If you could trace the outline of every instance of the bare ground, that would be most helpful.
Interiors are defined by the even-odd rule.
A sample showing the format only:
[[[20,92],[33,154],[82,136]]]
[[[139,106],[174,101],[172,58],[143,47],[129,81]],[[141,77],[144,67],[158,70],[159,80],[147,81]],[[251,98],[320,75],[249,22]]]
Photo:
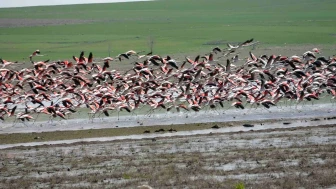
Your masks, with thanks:
[[[323,126],[277,129],[259,131],[237,132],[222,134],[207,134],[182,137],[158,137],[149,139],[133,140],[125,140],[106,142],[98,142],[41,146],[37,147],[19,147],[1,150],[0,181],[0,188],[135,188],[139,185],[148,184],[155,188],[233,188],[240,183],[247,188],[326,188],[336,186],[336,133],[336,126]]]

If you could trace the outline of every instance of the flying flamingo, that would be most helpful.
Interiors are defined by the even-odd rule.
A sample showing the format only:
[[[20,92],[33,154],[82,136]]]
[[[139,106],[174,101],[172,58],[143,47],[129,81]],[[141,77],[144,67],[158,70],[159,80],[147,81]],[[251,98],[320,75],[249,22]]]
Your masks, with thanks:
[[[29,116],[37,115],[35,121],[40,114],[47,114],[52,119],[59,117],[63,120],[73,113],[80,112],[79,108],[86,108],[91,110],[93,120],[94,114],[109,116],[112,111],[117,111],[119,121],[119,112],[124,110],[134,115],[142,108],[148,106],[152,108],[149,113],[156,111],[161,108],[171,112],[174,108],[178,112],[183,109],[187,112],[192,110],[196,112],[209,109],[215,111],[219,104],[222,108],[225,102],[231,102],[231,106],[240,109],[244,109],[248,103],[252,106],[261,105],[267,109],[284,101],[298,104],[302,102],[322,99],[321,93],[326,90],[331,99],[335,98],[336,78],[336,57],[318,57],[320,50],[315,48],[298,56],[266,55],[257,56],[250,51],[243,65],[239,66],[238,52],[241,48],[255,44],[252,38],[236,45],[228,44],[228,50],[217,47],[213,48],[205,56],[197,55],[193,60],[188,56],[180,63],[171,55],[164,56],[151,54],[142,55],[132,49],[115,57],[120,61],[137,56],[138,58],[128,71],[122,72],[111,69],[113,58],[109,57],[93,62],[93,55],[91,51],[87,59],[82,50],[78,58],[73,56],[71,61],[67,60],[59,61],[43,61],[33,62],[32,57],[40,55],[40,50],[35,51],[30,57],[32,63],[30,68],[21,69],[2,59],[4,69],[0,69],[0,119],[5,120],[7,115],[12,116],[17,115],[17,120],[22,121],[33,120]],[[21,106],[25,106],[24,110],[17,108]],[[226,61],[222,58],[227,56]],[[144,58],[141,62],[139,58]]]

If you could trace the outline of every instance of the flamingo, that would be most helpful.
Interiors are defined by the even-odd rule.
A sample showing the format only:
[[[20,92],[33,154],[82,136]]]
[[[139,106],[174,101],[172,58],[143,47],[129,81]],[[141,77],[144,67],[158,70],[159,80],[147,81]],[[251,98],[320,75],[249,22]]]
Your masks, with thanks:
[[[12,65],[18,62],[13,63],[15,62],[13,62],[7,61],[1,58],[0,59],[0,63],[3,64],[3,68],[7,66]]]
[[[250,52],[248,57],[242,66],[237,67],[239,49],[257,43],[250,39],[236,45],[228,44],[229,49],[222,49],[218,47],[212,48],[209,53],[203,56],[198,55],[193,59],[186,55],[181,65],[170,54],[165,57],[151,54],[141,55],[134,50],[130,50],[117,56],[118,61],[129,59],[134,56],[143,56],[143,61],[136,60],[133,67],[124,73],[111,69],[111,62],[115,60],[110,56],[93,63],[93,56],[91,51],[87,59],[82,50],[78,58],[73,56],[74,63],[67,60],[53,62],[48,60],[44,61],[32,62],[31,68],[21,69],[7,65],[0,69],[0,93],[2,97],[0,101],[0,119],[6,119],[6,115],[10,116],[17,115],[19,120],[33,120],[27,116],[37,114],[36,120],[41,113],[46,114],[52,119],[59,116],[61,120],[68,119],[70,114],[81,112],[76,108],[87,108],[91,110],[92,120],[95,114],[109,116],[111,111],[118,111],[118,121],[119,119],[119,112],[124,110],[135,115],[136,111],[146,106],[152,107],[151,113],[160,108],[170,111],[174,109],[179,112],[183,109],[187,112],[191,111],[212,110],[217,111],[218,104],[223,108],[226,101],[233,101],[231,106],[243,110],[248,102],[251,106],[262,105],[267,109],[272,106],[276,106],[283,101],[289,101],[298,103],[320,99],[322,91],[327,91],[333,100],[336,86],[335,72],[336,68],[336,58],[317,57],[320,49],[312,49],[299,56],[265,55],[257,56]],[[21,105],[25,105],[25,110],[16,109]],[[226,65],[221,61],[222,57],[226,57]],[[40,55],[37,50],[32,57]],[[50,102],[50,106],[46,105]]]
[[[116,57],[120,60],[118,61],[122,61],[124,59],[129,59],[129,55],[128,55],[125,53],[121,53],[122,54],[118,54]]]

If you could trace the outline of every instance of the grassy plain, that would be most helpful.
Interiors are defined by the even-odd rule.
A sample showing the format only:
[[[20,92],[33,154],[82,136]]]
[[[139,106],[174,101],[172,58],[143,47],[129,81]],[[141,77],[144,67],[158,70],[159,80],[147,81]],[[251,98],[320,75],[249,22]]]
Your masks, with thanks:
[[[289,1],[291,0],[276,1],[257,0],[253,1],[245,0],[234,1],[222,0],[161,0],[157,1],[124,3],[78,5],[37,7],[15,8],[6,8],[0,9],[0,57],[14,61],[28,61],[28,57],[35,49],[40,49],[47,56],[38,58],[55,60],[62,59],[69,59],[74,55],[78,55],[81,50],[94,52],[95,57],[105,57],[109,55],[108,49],[110,45],[111,56],[133,49],[137,51],[149,51],[148,43],[150,35],[154,40],[154,49],[156,54],[169,54],[199,52],[209,50],[215,46],[225,47],[227,42],[234,43],[251,38],[262,42],[263,46],[303,45],[316,44],[328,47],[334,45],[336,41],[336,17],[334,13],[335,1],[329,0],[323,1],[307,0]],[[5,20],[18,24],[6,27]],[[41,20],[48,20],[52,23],[46,24]]]

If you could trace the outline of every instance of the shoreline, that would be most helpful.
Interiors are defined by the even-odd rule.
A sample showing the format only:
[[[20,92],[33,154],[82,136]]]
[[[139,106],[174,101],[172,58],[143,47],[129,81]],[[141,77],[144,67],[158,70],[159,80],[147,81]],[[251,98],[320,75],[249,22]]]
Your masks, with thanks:
[[[230,133],[265,130],[278,129],[289,129],[303,127],[317,127],[322,125],[327,126],[336,124],[333,108],[328,104],[320,104],[313,107],[307,105],[298,111],[276,111],[272,108],[270,112],[266,113],[260,109],[254,113],[247,109],[250,113],[242,113],[238,116],[236,110],[232,110],[231,113],[211,115],[206,112],[201,112],[190,115],[185,114],[174,122],[171,120],[170,124],[164,121],[171,119],[162,120],[165,115],[158,115],[140,123],[138,119],[128,120],[129,116],[125,116],[119,123],[112,123],[105,121],[84,124],[82,123],[69,123],[60,127],[58,126],[49,126],[39,127],[38,125],[32,128],[26,127],[13,127],[2,128],[0,136],[1,140],[0,149],[22,146],[34,146],[64,144],[71,144],[81,142],[100,142],[120,140],[127,140],[152,139],[164,137],[182,137],[196,135],[203,135],[219,133]],[[250,127],[244,127],[243,124],[250,124]],[[199,115],[208,115],[207,119]],[[217,124],[218,128],[211,128]],[[165,132],[158,132],[161,128]],[[133,122],[135,125],[126,125]],[[176,113],[171,116],[176,118]],[[111,117],[110,119],[116,119],[116,117]],[[204,121],[199,121],[198,117]],[[110,126],[116,124],[120,126]],[[174,130],[169,133],[169,129]],[[143,133],[147,131],[151,133]]]
[[[293,126],[293,124],[287,125],[283,124],[274,124],[270,124],[266,127],[260,127],[258,126],[250,128],[241,126],[225,127],[217,129],[207,129],[184,131],[172,132],[158,133],[130,135],[119,136],[105,137],[82,138],[80,139],[58,140],[53,141],[33,142],[18,143],[6,144],[0,144],[0,149],[8,149],[24,147],[36,147],[41,146],[39,147],[54,145],[76,145],[80,143],[88,143],[86,144],[95,143],[112,142],[117,141],[130,140],[134,141],[135,140],[150,140],[155,141],[159,139],[163,139],[180,137],[197,136],[201,136],[217,134],[221,135],[222,134],[227,134],[232,133],[234,134],[244,132],[256,132],[260,131],[262,132],[284,130],[289,130],[306,129],[322,127],[334,127],[336,124],[332,123],[322,125],[318,125],[304,124],[297,126]],[[31,140],[36,140],[35,138]]]
[[[119,117],[115,116],[95,118],[91,120],[87,118],[62,120],[58,121],[54,120],[51,124],[46,121],[27,122],[27,126],[19,122],[13,126],[13,122],[11,121],[4,123],[0,126],[0,134],[21,133],[33,133],[60,131],[70,131],[96,129],[126,128],[144,126],[157,126],[185,124],[211,123],[224,122],[228,123],[233,122],[243,122],[276,120],[280,120],[284,119],[288,120],[295,119],[322,118],[332,117],[336,116],[336,110],[331,103],[320,103],[322,104],[308,105],[303,105],[296,107],[298,108],[291,107],[284,109],[276,107],[272,107],[268,109],[261,107],[257,109],[251,108],[247,108],[243,110],[231,108],[229,109],[218,109],[215,111],[207,110],[203,110],[199,112],[181,113],[172,112],[152,114],[150,117],[143,114],[137,115],[124,115]]]

